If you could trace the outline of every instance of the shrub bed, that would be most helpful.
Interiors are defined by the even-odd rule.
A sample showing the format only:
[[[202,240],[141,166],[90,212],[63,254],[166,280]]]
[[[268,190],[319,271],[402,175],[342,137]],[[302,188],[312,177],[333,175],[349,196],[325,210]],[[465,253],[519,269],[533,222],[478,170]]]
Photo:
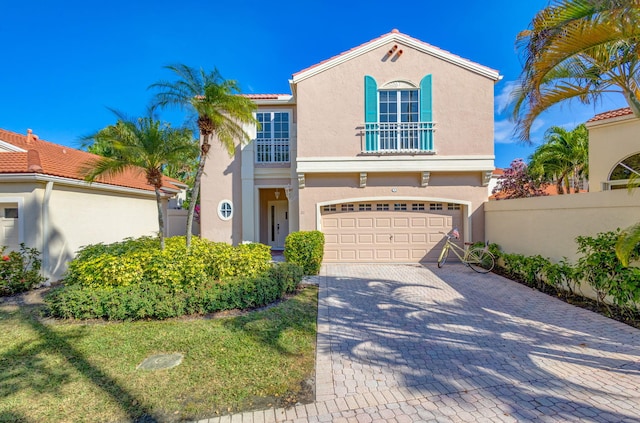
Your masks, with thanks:
[[[620,230],[596,234],[596,237],[582,236],[575,239],[581,256],[575,264],[568,263],[565,258],[557,264],[540,255],[527,256],[502,252],[495,243],[490,246],[491,250],[498,259],[498,271],[506,276],[543,291],[567,291],[569,295],[574,295],[578,286],[582,283],[588,284],[596,294],[596,302],[605,308],[610,316],[614,313],[608,304],[615,304],[623,315],[630,316],[639,314],[640,294],[640,267],[624,267],[615,254],[615,244],[620,234]],[[638,251],[631,257],[637,259]]]
[[[259,275],[229,277],[224,281],[209,279],[197,286],[187,285],[181,288],[163,284],[157,284],[146,280],[139,283],[104,287],[85,286],[81,284],[67,285],[51,291],[45,298],[51,316],[59,318],[120,320],[164,319],[193,314],[204,314],[228,310],[254,308],[269,304],[296,290],[303,276],[302,270],[298,265],[287,263],[280,263],[268,269]]]

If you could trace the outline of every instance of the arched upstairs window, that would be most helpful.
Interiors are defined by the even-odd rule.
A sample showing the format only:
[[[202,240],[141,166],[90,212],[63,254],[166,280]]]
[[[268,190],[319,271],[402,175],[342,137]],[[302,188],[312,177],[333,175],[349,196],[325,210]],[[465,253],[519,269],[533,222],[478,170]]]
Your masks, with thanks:
[[[607,183],[609,189],[626,189],[628,180],[634,175],[640,179],[640,152],[621,160],[613,169],[609,176]]]
[[[433,140],[434,124],[432,114],[432,75],[425,75],[418,86],[409,81],[399,80],[388,82],[379,88],[375,79],[367,75],[365,79],[365,140],[364,151],[375,153],[405,153],[428,152],[434,152]]]

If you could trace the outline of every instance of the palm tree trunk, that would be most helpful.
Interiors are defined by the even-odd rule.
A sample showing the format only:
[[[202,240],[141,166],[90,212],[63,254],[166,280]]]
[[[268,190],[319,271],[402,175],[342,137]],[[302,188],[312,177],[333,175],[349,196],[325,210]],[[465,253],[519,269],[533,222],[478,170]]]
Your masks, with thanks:
[[[188,210],[186,233],[186,248],[189,249],[191,245],[193,221],[196,203],[198,198],[201,182],[201,177],[203,173],[210,145],[207,139],[208,135],[203,136],[203,141],[198,167],[194,179],[194,183],[192,191],[191,199]]]
[[[640,118],[640,100],[633,92],[625,90],[623,94],[626,99],[628,104],[632,111],[635,116]]]
[[[159,187],[154,187],[156,198],[158,214],[159,233],[160,247],[161,250],[164,250],[165,246],[164,231],[164,222],[162,208],[161,199],[161,195]]]

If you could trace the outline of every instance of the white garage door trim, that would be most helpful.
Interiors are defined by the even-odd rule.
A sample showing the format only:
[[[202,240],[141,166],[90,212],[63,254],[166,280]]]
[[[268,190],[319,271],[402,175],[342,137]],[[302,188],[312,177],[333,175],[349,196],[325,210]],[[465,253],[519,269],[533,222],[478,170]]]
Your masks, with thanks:
[[[24,242],[24,221],[25,223],[24,214],[24,198],[20,197],[0,197],[0,205],[10,205],[15,206],[17,203],[18,213],[18,217],[17,221],[18,229],[18,244]]]
[[[471,202],[457,199],[434,197],[360,197],[356,198],[350,198],[320,202],[316,204],[316,226],[317,230],[322,231],[322,206],[335,205],[345,203],[372,202],[392,202],[407,201],[420,202],[449,203],[460,204],[462,209],[463,223],[463,237],[465,242],[471,242],[471,235],[472,231],[471,222]]]

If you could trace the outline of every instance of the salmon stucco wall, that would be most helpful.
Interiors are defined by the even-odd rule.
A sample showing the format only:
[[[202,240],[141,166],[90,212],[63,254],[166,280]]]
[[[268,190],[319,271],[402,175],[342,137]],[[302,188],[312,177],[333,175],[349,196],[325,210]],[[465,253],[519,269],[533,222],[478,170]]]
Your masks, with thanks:
[[[422,78],[428,74],[432,75],[433,120],[437,122],[434,145],[438,155],[493,155],[493,123],[494,81],[450,63],[398,43],[390,43],[299,82],[297,86],[299,157],[346,156],[356,156],[362,152],[364,113],[364,76],[369,75],[375,78],[379,88],[392,81],[405,81],[418,87]],[[383,60],[388,50],[396,44],[405,51],[398,60]]]

